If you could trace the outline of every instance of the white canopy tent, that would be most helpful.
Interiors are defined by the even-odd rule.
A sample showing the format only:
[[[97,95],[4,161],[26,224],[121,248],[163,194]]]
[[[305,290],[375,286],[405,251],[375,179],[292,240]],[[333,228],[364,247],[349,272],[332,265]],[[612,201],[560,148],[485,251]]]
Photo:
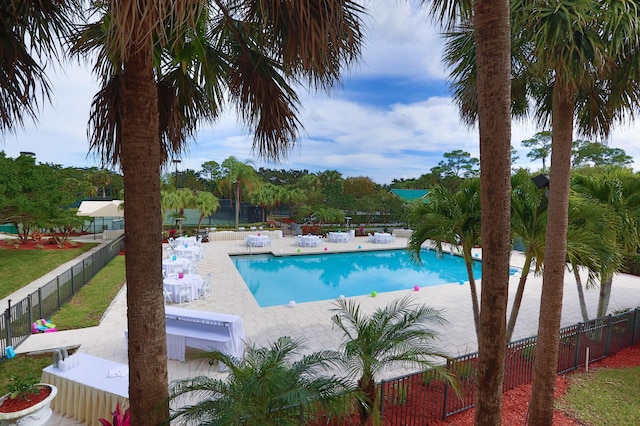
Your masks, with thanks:
[[[113,200],[111,201],[82,201],[79,207],[77,214],[78,216],[101,217],[124,217],[124,209],[119,208],[123,201],[121,200]]]
[[[121,200],[114,200],[110,201],[82,201],[78,209],[77,216],[85,216],[93,218],[94,232],[94,237],[96,233],[96,223],[95,218],[102,217],[102,229],[104,232],[107,228],[105,227],[104,218],[107,217],[113,218],[115,217],[119,218],[124,217],[124,210],[121,205],[124,202]]]

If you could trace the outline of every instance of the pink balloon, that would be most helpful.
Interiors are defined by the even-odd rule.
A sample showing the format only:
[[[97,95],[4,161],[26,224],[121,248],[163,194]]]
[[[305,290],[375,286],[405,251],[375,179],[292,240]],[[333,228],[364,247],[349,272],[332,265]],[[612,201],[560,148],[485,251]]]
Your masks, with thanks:
[[[415,285],[414,287],[414,291],[419,291],[420,289],[419,285]]]

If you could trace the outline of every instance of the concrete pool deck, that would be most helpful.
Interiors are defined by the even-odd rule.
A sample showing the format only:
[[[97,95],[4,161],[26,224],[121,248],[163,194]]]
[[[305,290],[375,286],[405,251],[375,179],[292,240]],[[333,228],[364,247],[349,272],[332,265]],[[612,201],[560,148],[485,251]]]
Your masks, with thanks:
[[[207,242],[205,258],[200,262],[198,272],[202,275],[212,273],[213,294],[207,300],[199,299],[184,307],[238,315],[242,316],[247,340],[262,347],[283,335],[305,339],[309,351],[337,349],[341,342],[341,334],[332,328],[331,318],[334,301],[299,303],[294,306],[259,307],[231,261],[228,254],[250,254],[241,240]],[[375,298],[368,295],[355,297],[364,312],[369,312],[405,295],[412,295],[417,303],[424,303],[431,307],[443,310],[443,316],[450,322],[446,327],[436,328],[440,337],[435,343],[437,348],[453,356],[474,352],[477,348],[468,282],[462,285],[455,283],[413,290],[379,293]],[[112,303],[98,327],[53,333],[32,335],[15,350],[20,353],[48,350],[63,346],[68,347],[79,346],[79,351],[122,363],[127,363],[127,349],[124,334],[126,327],[126,285]],[[251,253],[297,254],[320,253],[342,251],[368,250],[406,247],[407,239],[398,236],[392,244],[375,244],[362,237],[348,243],[325,242],[318,248],[298,248],[292,236],[287,235],[283,239],[273,239],[272,247],[251,248]],[[542,277],[530,272],[513,340],[536,335]],[[614,279],[609,311],[640,306],[640,278],[619,273]],[[582,321],[573,273],[565,273],[562,326]],[[169,360],[168,364],[169,380],[202,374],[202,368],[198,362],[180,362]],[[589,313],[593,317],[597,304],[598,290],[584,291]],[[65,418],[55,413],[46,425],[68,426],[80,424],[73,419]],[[385,372],[383,379],[407,374],[410,370],[400,368]],[[521,267],[525,259],[520,252],[513,252],[511,259],[512,266]],[[512,276],[509,283],[511,300],[518,283],[518,276]],[[302,277],[299,285],[305,285]]]

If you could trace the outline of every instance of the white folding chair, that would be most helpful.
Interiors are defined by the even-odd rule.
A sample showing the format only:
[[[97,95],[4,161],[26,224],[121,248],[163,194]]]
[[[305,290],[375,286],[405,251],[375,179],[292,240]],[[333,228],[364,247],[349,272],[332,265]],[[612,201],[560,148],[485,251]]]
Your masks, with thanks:
[[[191,289],[189,285],[181,285],[179,289],[178,295],[179,301],[178,301],[180,305],[184,304],[188,304],[191,300]]]
[[[212,292],[211,283],[212,277],[211,273],[208,273],[205,277],[203,281],[203,284],[200,290],[199,294],[205,298],[203,299],[207,299],[208,297]]]
[[[173,301],[171,295],[171,294],[168,290],[164,289],[163,288],[164,301],[165,305],[168,303],[172,303]]]

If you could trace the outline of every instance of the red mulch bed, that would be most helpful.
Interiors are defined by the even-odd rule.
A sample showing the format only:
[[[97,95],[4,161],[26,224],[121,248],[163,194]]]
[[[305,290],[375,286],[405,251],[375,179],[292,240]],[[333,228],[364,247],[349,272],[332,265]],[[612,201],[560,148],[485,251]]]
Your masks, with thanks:
[[[82,247],[84,243],[73,242],[67,241],[63,247],[59,247],[52,239],[45,237],[39,240],[28,239],[25,243],[17,239],[0,239],[0,248],[8,249],[27,250],[65,250]]]
[[[520,425],[524,424],[526,414],[531,392],[531,384],[521,386],[511,390],[503,395],[503,403],[502,424],[507,425]],[[640,344],[636,344],[635,346],[624,349],[600,361],[590,364],[590,370],[602,368],[616,368],[616,369],[640,366]],[[447,425],[464,426],[474,424],[474,419],[475,409],[470,409],[450,417],[445,421],[441,421],[430,424],[434,426],[443,426]],[[580,423],[560,410],[554,410],[553,426],[580,426]],[[561,398],[566,392],[569,386],[569,381],[566,375],[556,377],[555,399]],[[584,369],[580,369],[573,372],[584,372]]]

